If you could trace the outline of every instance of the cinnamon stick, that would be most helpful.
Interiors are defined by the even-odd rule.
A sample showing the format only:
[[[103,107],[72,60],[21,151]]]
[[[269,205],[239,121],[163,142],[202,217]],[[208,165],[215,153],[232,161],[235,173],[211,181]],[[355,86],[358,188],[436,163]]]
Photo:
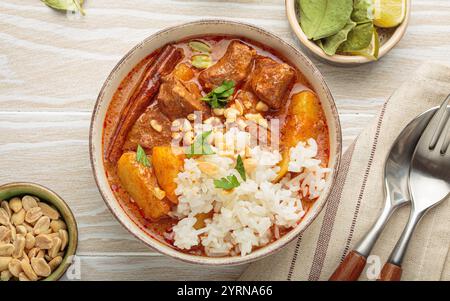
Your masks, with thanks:
[[[145,110],[151,102],[159,89],[161,76],[170,73],[182,58],[183,54],[183,50],[167,44],[154,58],[147,66],[140,81],[137,85],[127,103],[122,110],[119,117],[118,123],[110,140],[105,155],[106,159],[114,163],[118,160],[122,152],[122,148],[128,134],[134,124],[139,117]]]

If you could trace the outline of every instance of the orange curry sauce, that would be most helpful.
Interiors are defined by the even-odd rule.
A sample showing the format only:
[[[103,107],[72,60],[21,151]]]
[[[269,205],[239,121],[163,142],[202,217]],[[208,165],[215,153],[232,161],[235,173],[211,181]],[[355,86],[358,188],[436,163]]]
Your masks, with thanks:
[[[152,221],[145,218],[140,209],[121,186],[117,173],[117,164],[104,159],[104,164],[108,180],[111,188],[118,202],[129,217],[143,230],[151,236],[175,248],[172,241],[164,237],[164,233],[171,231],[171,227],[179,221],[168,217],[157,221]],[[147,64],[154,54],[153,52],[135,66],[127,76],[122,81],[114,95],[107,112],[104,123],[103,138],[103,151],[105,152],[108,143],[114,131],[122,109],[133,92],[134,87],[136,86]],[[233,40],[238,40],[247,44],[256,50],[258,55],[269,57],[278,62],[283,62],[293,66],[285,59],[274,51],[265,46],[250,40],[243,38],[231,36],[203,36],[187,39],[174,44],[174,46],[182,48],[184,52],[184,57],[180,64],[185,63],[191,66],[190,59],[193,53],[187,43],[192,39],[204,41],[210,45],[212,49],[211,56],[214,63],[223,56],[229,44]],[[277,118],[280,120],[280,126],[282,129],[290,98],[292,95],[306,89],[313,91],[312,87],[300,71],[296,69],[297,74],[295,83],[290,93],[288,100],[282,108],[276,111],[270,110],[262,115],[268,119]],[[329,158],[329,140],[328,129],[323,111],[320,114],[321,123],[320,132],[316,140],[318,145],[318,157],[322,162],[323,166],[327,166]],[[205,255],[201,247],[195,247],[190,250],[179,250],[183,252],[198,255]],[[304,210],[308,211],[314,202],[309,200],[302,200]],[[192,68],[196,72],[193,81],[197,83],[201,91],[205,94],[197,80],[198,75],[201,70]],[[290,229],[286,229],[280,232],[280,236],[286,234]],[[236,86],[233,98],[239,91],[240,86]],[[152,105],[157,101],[153,100]],[[229,104],[233,103],[232,99]]]

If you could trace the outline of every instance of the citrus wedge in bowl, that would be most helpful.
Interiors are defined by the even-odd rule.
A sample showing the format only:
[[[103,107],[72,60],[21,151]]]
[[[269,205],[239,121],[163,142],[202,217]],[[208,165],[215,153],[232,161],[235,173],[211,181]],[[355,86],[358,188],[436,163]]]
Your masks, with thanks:
[[[374,0],[374,17],[373,21],[375,26],[383,28],[390,28],[395,27],[402,23],[405,17],[407,8],[406,0]]]

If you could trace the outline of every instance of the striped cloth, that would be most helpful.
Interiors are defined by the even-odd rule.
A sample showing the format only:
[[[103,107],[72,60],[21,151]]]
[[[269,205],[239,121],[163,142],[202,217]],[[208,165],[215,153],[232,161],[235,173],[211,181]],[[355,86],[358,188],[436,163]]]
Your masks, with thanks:
[[[280,252],[252,264],[244,272],[239,280],[327,280],[337,266],[376,220],[384,204],[384,197],[382,180],[384,161],[393,142],[402,129],[416,116],[428,109],[439,105],[450,92],[450,67],[431,63],[420,67],[410,80],[402,85],[384,104],[377,118],[358,138],[348,149],[344,155],[337,182],[325,207],[315,221],[296,239]],[[449,253],[450,233],[450,202],[446,200],[426,214],[418,227],[411,241],[403,263],[403,280],[450,280],[450,257]],[[405,206],[394,213],[372,252],[365,270],[359,280],[374,279],[373,271],[382,267],[398,239],[408,219],[409,206]]]

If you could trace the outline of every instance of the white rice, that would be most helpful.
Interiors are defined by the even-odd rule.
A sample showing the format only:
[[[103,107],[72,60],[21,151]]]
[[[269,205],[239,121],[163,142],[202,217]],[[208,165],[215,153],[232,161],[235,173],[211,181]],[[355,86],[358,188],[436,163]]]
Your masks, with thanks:
[[[281,153],[256,146],[248,149],[246,158],[254,159],[256,166],[251,172],[247,172],[247,178],[245,182],[235,169],[237,153],[243,155],[250,140],[247,133],[236,128],[232,128],[222,136],[233,142],[233,147],[225,146],[223,151],[213,143],[216,154],[184,160],[184,171],[180,172],[175,180],[177,184],[178,205],[174,208],[171,214],[181,220],[173,228],[174,245],[181,249],[189,249],[195,246],[203,246],[208,256],[221,256],[239,254],[243,256],[250,253],[255,247],[260,247],[279,237],[279,230],[291,228],[297,225],[305,213],[302,207],[301,198],[316,199],[325,187],[325,175],[331,169],[321,167],[321,161],[317,159],[317,145],[313,138],[306,143],[300,142],[290,150],[290,159],[288,170],[299,174],[290,180],[288,175],[278,183],[271,183],[279,170],[278,164],[281,159]],[[241,185],[229,191],[214,187],[214,179],[219,179],[235,174]],[[213,177],[201,171],[197,165],[201,161],[212,163],[219,167]],[[213,217],[205,220],[206,227],[195,230],[196,215],[200,213],[208,213],[214,211]],[[226,157],[224,153],[229,154],[230,150],[234,154]]]

